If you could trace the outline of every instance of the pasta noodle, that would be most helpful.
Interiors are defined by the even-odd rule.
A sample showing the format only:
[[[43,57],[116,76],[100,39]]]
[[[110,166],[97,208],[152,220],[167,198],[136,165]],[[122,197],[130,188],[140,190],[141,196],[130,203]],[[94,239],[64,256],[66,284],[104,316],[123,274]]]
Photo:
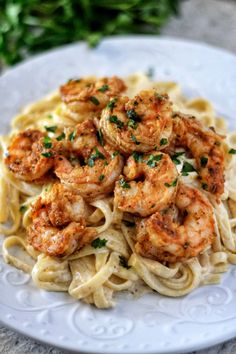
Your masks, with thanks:
[[[225,180],[224,191],[219,204],[205,191],[213,206],[215,222],[215,238],[212,246],[208,247],[199,255],[182,262],[178,262],[170,264],[143,257],[135,251],[135,228],[131,225],[134,219],[129,214],[118,209],[114,202],[114,197],[102,197],[89,203],[93,211],[88,217],[88,230],[96,230],[98,239],[105,240],[103,247],[94,247],[93,243],[86,245],[71,254],[60,257],[52,257],[36,250],[27,242],[26,230],[31,224],[31,207],[39,196],[43,197],[51,188],[51,183],[46,183],[42,185],[23,181],[16,178],[9,170],[4,163],[4,159],[7,153],[7,148],[13,136],[27,129],[38,129],[42,131],[45,126],[57,126],[58,135],[63,132],[64,127],[70,127],[84,120],[75,113],[69,112],[67,106],[61,102],[59,92],[55,92],[42,100],[27,107],[12,121],[12,129],[9,135],[0,138],[1,147],[0,176],[0,202],[2,206],[0,210],[0,232],[6,236],[3,245],[3,256],[5,261],[31,275],[33,281],[37,287],[50,291],[60,291],[67,292],[73,297],[100,308],[108,308],[115,305],[115,293],[123,291],[133,292],[135,285],[141,295],[144,286],[166,296],[178,297],[187,294],[200,285],[219,283],[222,273],[227,271],[229,263],[236,264],[236,203],[236,186],[235,182],[236,166],[236,154],[228,154],[229,149],[236,149],[236,133],[227,133],[227,126],[224,119],[216,116],[212,103],[202,98],[188,99],[182,95],[180,86],[173,82],[160,82],[154,83],[144,75],[136,74],[126,78],[127,95],[132,97],[143,89],[154,88],[162,94],[167,93],[173,102],[174,110],[195,116],[207,127],[214,127],[217,133],[225,135],[224,148],[226,153],[225,164]],[[181,177],[184,182],[198,188],[199,184],[197,173],[193,171],[190,175]],[[186,162],[196,167],[196,159],[182,154],[179,158],[178,172]],[[20,256],[12,251],[16,248],[29,257]]]

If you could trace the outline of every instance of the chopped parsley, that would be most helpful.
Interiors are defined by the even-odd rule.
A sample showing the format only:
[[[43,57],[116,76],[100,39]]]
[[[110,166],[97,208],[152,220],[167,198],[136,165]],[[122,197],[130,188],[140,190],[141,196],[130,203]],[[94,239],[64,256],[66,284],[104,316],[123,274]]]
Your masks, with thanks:
[[[47,136],[45,136],[43,142],[44,146],[46,149],[50,149],[52,146],[51,138]]]
[[[107,92],[105,91],[109,90],[109,86],[106,84],[103,85],[97,90],[101,92]]]
[[[69,139],[70,141],[74,141],[74,140],[76,136],[76,132],[74,131],[69,134]]]
[[[53,156],[52,152],[44,152],[46,153],[41,153],[42,156],[48,158]]]
[[[61,140],[65,139],[65,134],[63,131],[56,139],[57,141],[61,141]]]
[[[127,124],[128,126],[129,127],[133,129],[137,129],[138,123],[135,121],[131,119],[129,119]]]
[[[53,118],[52,114],[49,114],[47,117],[48,119],[52,119]]]
[[[100,128],[97,132],[97,138],[101,146],[104,146],[104,141],[103,134]]]
[[[183,165],[182,171],[181,172],[183,176],[189,176],[187,175],[191,172],[196,172],[195,168],[189,163],[186,161],[185,161]]]
[[[206,183],[202,183],[202,185],[201,185],[203,189],[207,191],[208,189],[208,184]]]
[[[112,123],[116,124],[119,129],[121,129],[124,125],[124,123],[120,120],[119,120],[117,116],[113,115],[109,117],[109,121]]]
[[[104,173],[103,175],[102,173],[99,177],[99,181],[103,181],[105,177]]]
[[[178,165],[182,162],[178,159],[178,157],[183,155],[185,152],[184,151],[182,152],[177,152],[173,155],[171,157],[172,161],[177,165]]]
[[[168,139],[164,138],[163,137],[160,141],[160,146],[162,146],[168,144]]]
[[[98,106],[100,103],[98,99],[94,96],[91,96],[89,99],[93,104]]]
[[[164,185],[169,188],[170,187],[175,187],[177,184],[177,177],[176,179],[169,184],[170,183],[165,183]]]
[[[129,109],[131,110],[127,110],[126,114],[129,119],[136,121],[140,121],[140,118],[136,111],[133,109]]]
[[[118,151],[114,151],[111,156],[112,158],[112,159],[120,154],[120,152]]]
[[[137,162],[142,162],[143,160],[143,153],[135,152],[133,152],[132,155],[136,163]]]
[[[97,238],[93,240],[91,244],[93,248],[101,248],[106,246],[107,241],[108,240],[104,239]]]
[[[130,269],[131,267],[130,265],[129,267],[127,260],[126,261],[125,257],[121,256],[119,256],[120,262],[119,260],[119,264],[123,267],[127,269]]]
[[[107,109],[108,107],[111,111],[115,106],[117,101],[117,98],[114,98],[111,100],[110,101],[107,105]]]
[[[23,205],[21,205],[19,209],[20,212],[23,213],[27,210],[27,206]]]
[[[131,135],[131,140],[137,145],[141,144],[139,143],[141,142],[138,142],[136,137],[132,134]]]
[[[159,100],[161,101],[165,100],[165,96],[162,95],[158,93],[155,93],[155,97]]]
[[[129,183],[125,181],[126,180],[122,177],[119,181],[120,186],[125,189],[130,189],[131,188]]]
[[[206,166],[208,162],[208,158],[204,156],[203,155],[200,159],[200,162],[202,167],[206,167]]]
[[[90,156],[88,160],[88,166],[93,167],[95,163],[95,160],[99,159],[103,159],[104,161],[105,157],[97,148],[96,146],[95,148],[95,153]]]
[[[43,127],[47,130],[46,131],[55,133],[56,129],[57,131],[57,126],[45,126]]]
[[[163,155],[161,154],[157,155],[150,155],[147,161],[147,165],[152,168],[156,167],[156,162],[160,161],[162,159]]]
[[[229,154],[236,154],[236,149],[231,148],[229,151]]]

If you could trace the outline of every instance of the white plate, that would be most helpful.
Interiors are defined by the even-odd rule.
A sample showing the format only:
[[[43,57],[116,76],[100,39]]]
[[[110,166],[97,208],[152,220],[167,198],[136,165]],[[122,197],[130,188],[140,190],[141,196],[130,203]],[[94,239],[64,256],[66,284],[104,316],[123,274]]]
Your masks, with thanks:
[[[232,267],[224,276],[221,285],[200,287],[187,296],[177,299],[168,298],[154,294],[146,295],[138,300],[128,299],[121,295],[117,300],[117,308],[109,310],[99,310],[72,299],[67,294],[46,292],[35,288],[28,275],[5,264],[0,255],[0,318],[5,325],[36,339],[65,349],[82,352],[111,353],[176,353],[198,349],[224,341],[236,335],[236,268]],[[148,36],[116,37],[104,41],[94,50],[89,50],[85,44],[76,44],[52,51],[32,59],[7,72],[0,80],[0,105],[1,133],[7,131],[11,118],[24,105],[43,96],[71,77],[95,74],[99,76],[116,74],[125,75],[139,71],[145,72],[151,67],[155,68],[155,80],[175,80],[183,86],[184,92],[190,96],[202,96],[211,100],[219,113],[225,116],[233,128],[236,109],[236,57],[224,51],[201,44]]]

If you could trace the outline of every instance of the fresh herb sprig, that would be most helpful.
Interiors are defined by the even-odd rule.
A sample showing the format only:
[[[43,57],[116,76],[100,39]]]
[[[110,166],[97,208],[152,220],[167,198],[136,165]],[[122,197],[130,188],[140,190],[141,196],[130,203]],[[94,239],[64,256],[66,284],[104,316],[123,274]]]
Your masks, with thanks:
[[[19,1],[11,0],[1,0],[0,5],[0,62],[10,64],[14,64],[30,53],[38,52],[67,43],[74,42],[80,40],[85,40],[92,46],[97,44],[103,36],[115,34],[138,33],[159,33],[160,29],[167,21],[172,14],[177,14],[179,8],[180,0],[161,0],[157,1],[149,0],[144,1],[140,0],[121,0],[117,1],[109,0],[80,1],[74,0],[48,0],[42,1],[34,0],[30,1],[24,0]]]

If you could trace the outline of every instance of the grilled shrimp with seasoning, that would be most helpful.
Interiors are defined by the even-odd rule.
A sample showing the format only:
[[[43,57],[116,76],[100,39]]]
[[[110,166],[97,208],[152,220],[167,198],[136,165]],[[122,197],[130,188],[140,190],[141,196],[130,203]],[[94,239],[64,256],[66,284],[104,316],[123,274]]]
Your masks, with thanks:
[[[51,152],[48,152],[48,150],[45,146],[44,139],[46,135],[38,130],[26,130],[18,134],[13,138],[9,147],[8,148],[8,155],[4,161],[8,168],[15,176],[17,178],[24,181],[31,182],[41,179],[53,166],[53,156]]]
[[[177,185],[178,172],[170,157],[166,154],[155,151],[151,152],[152,153],[144,154],[135,152],[128,159],[123,171],[125,178],[123,177],[118,181],[116,183],[114,194],[114,203],[120,210],[139,215],[144,217],[152,214],[164,208],[171,203],[175,196]]]
[[[160,150],[168,146],[170,136],[172,132],[172,114],[171,103],[169,100],[168,95],[160,95],[154,90],[148,90],[146,91],[142,91],[132,99],[123,96],[121,97],[113,98],[102,112],[100,123],[101,128],[108,142],[113,146],[125,154],[131,153],[135,151],[142,152],[152,151],[155,147]]]
[[[61,86],[60,90],[61,98],[69,110],[73,114],[78,114],[86,117],[87,118],[100,114],[101,110],[106,106],[109,101],[111,97],[119,95],[126,90],[126,86],[123,80],[115,76],[114,77],[97,79],[93,78],[88,78],[76,80],[76,79],[69,80],[65,85]]]
[[[173,209],[165,210],[162,212],[157,212],[151,216],[138,222],[137,227],[137,242],[135,246],[136,251],[142,256],[163,262],[166,261],[171,263],[180,261],[184,261],[192,257],[197,256],[212,244],[215,235],[214,228],[214,224],[213,209],[210,203],[206,197],[201,191],[183,184],[179,183],[174,206],[177,208],[177,214],[172,212]]]
[[[50,256],[60,257],[72,254],[77,249],[81,248],[85,245],[90,243],[92,239],[96,236],[96,232],[94,229],[86,227],[86,219],[89,215],[89,208],[86,204],[81,196],[67,189],[59,183],[55,183],[50,191],[39,197],[32,206],[31,217],[32,223],[28,228],[27,240],[35,249]]]
[[[102,137],[101,132],[96,130],[92,120],[87,120],[80,124],[78,124],[73,133],[74,137],[71,143],[71,158],[63,156],[58,156],[55,160],[55,172],[61,183],[70,188],[74,188],[83,197],[88,201],[103,197],[107,194],[113,191],[114,185],[122,171],[123,165],[123,158],[119,153],[106,144]]]
[[[171,141],[171,146],[188,148],[196,161],[198,171],[202,184],[202,188],[208,191],[214,195],[215,195],[218,200],[224,191],[224,158],[223,139],[213,131],[202,126],[201,122],[193,117],[179,113],[175,113],[173,116],[173,135]]]

